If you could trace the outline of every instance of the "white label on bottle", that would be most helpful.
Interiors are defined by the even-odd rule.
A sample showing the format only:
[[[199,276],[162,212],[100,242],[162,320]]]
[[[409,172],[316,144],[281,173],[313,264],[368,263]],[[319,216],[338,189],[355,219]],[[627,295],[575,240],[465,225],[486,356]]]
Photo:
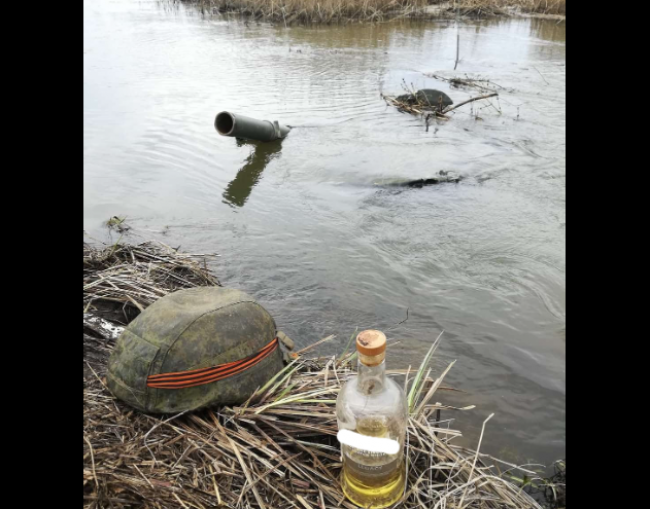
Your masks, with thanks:
[[[397,441],[392,439],[362,435],[353,431],[345,429],[340,429],[337,435],[337,438],[340,443],[358,449],[376,453],[395,454],[398,452],[400,447]]]

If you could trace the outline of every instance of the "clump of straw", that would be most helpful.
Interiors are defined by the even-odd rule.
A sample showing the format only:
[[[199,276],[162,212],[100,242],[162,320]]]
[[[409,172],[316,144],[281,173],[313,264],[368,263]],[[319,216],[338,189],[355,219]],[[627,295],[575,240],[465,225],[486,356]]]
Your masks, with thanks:
[[[201,286],[220,286],[219,281],[207,271],[206,259],[218,255],[192,254],[183,254],[161,243],[146,243],[136,246],[121,244],[118,240],[116,244],[102,248],[97,248],[84,243],[84,312],[97,312],[110,315],[104,318],[127,322],[149,305],[161,297],[176,290]]]

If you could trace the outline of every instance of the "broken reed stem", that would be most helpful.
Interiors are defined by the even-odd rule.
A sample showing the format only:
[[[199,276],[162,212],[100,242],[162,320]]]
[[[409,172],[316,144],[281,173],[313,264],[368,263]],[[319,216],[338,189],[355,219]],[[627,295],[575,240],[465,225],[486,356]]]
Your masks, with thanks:
[[[448,108],[443,111],[444,115],[466,104],[476,101],[493,97],[498,96],[498,93],[495,92],[490,94],[474,97]]]
[[[158,427],[168,423],[177,418],[183,415],[189,411],[185,410],[167,419],[156,424],[145,434],[143,439],[144,445],[152,456],[154,463],[156,463],[157,459],[147,443],[147,437]]]
[[[98,483],[96,471],[94,457],[92,445],[88,439],[84,436],[84,440],[85,440],[89,447],[90,459],[91,457],[92,470],[95,483],[97,490],[99,490],[99,483]]]
[[[483,423],[481,433],[473,463],[470,472],[467,484],[467,487],[463,493],[459,505],[461,509],[463,506],[463,502],[465,498],[471,482],[472,482],[472,478],[476,465],[485,429],[485,426],[490,419],[494,416],[494,412],[487,417]]]
[[[318,346],[323,343],[335,338],[337,336],[333,335],[330,335],[326,337],[302,349],[295,352],[298,355],[302,354]]]
[[[540,75],[547,85],[549,84],[548,82],[541,72],[534,66],[532,66],[535,71]]]
[[[459,59],[459,12],[457,2],[457,0],[454,0],[454,5],[456,13],[456,29],[457,33],[456,42],[456,59],[454,67],[454,72],[457,68],[457,67]]]

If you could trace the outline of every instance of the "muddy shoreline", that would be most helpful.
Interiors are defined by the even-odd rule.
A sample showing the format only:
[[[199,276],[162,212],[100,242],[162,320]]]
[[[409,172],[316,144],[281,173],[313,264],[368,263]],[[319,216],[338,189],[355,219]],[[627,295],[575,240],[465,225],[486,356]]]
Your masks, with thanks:
[[[319,343],[335,338],[331,335],[292,354],[292,361],[250,397],[243,406],[206,408],[161,416],[136,411],[113,396],[106,386],[107,361],[124,327],[150,304],[176,290],[206,286],[220,286],[216,277],[208,270],[206,258],[214,255],[184,253],[163,244],[149,243],[130,245],[118,243],[98,247],[84,243],[84,444],[83,461],[84,509],[136,507],[197,508],[221,506],[255,508],[320,507],[355,509],[344,497],[339,482],[341,464],[336,436],[335,396],[349,377],[354,376],[355,353],[347,348],[339,356],[317,357],[305,354]],[[539,509],[544,508],[524,488],[534,478],[542,489],[551,488],[535,471],[520,467],[452,443],[462,432],[441,425],[457,413],[472,410],[474,405],[460,408],[436,402],[449,389],[440,384],[453,363],[435,380],[425,373],[429,359],[417,370],[391,370],[388,375],[400,378],[414,372],[415,400],[409,421],[408,478],[409,488],[401,499],[401,507],[408,509],[439,504],[456,504],[467,496],[470,501],[465,507]],[[428,475],[432,462],[439,464],[435,477]],[[560,481],[553,480],[552,488],[564,486],[564,468]]]

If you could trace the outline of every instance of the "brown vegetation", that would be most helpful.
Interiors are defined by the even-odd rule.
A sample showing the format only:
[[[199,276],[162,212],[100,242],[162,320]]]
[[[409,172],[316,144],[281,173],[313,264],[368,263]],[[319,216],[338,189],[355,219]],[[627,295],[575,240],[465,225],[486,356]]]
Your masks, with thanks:
[[[102,312],[101,302],[133,307],[133,311],[146,307],[158,297],[178,288],[219,284],[199,258],[166,247],[149,244],[134,246],[115,245],[100,250],[84,245],[84,508],[153,508],[204,509],[213,507],[281,509],[291,507],[302,509],[356,508],[343,498],[338,480],[341,464],[336,434],[335,400],[341,385],[354,373],[355,353],[344,351],[339,357],[306,358],[311,346],[294,353],[294,360],[242,405],[160,417],[137,412],[114,398],[103,383],[107,359],[121,328]],[[440,385],[451,365],[436,379],[429,378],[428,362],[435,351],[433,346],[417,372],[390,370],[389,375],[406,381],[412,403],[408,429],[407,457],[408,485],[400,508],[428,507],[501,508],[541,509],[527,493],[507,479],[513,473],[532,476],[536,474],[452,443],[461,433],[451,428],[449,416],[472,408],[457,409],[437,402],[445,388]]]
[[[368,21],[380,21],[396,17],[429,19],[434,18],[451,18],[457,15],[464,16],[509,15],[520,13],[529,13],[566,15],[566,0],[459,0],[455,1],[437,0],[196,0],[202,10],[237,13],[257,19],[272,20],[288,25],[295,22],[306,23],[332,23],[351,20]]]

